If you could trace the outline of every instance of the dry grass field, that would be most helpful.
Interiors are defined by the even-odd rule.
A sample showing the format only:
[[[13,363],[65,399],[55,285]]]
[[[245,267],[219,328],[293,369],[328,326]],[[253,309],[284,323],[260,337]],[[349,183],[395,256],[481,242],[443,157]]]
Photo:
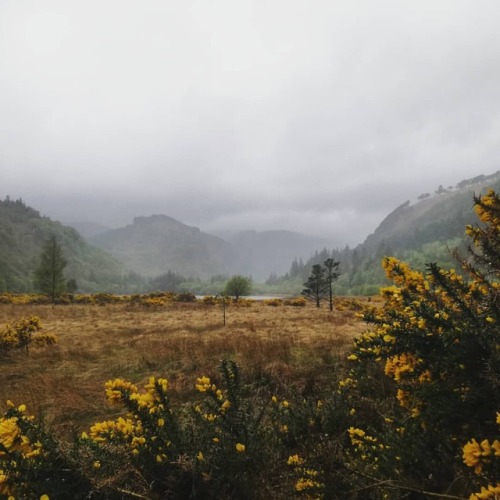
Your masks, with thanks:
[[[174,401],[184,401],[195,396],[194,384],[196,377],[205,375],[217,378],[217,365],[222,358],[231,358],[240,365],[245,381],[264,387],[269,384],[278,391],[280,387],[296,387],[297,391],[310,390],[325,379],[337,367],[339,358],[352,343],[352,337],[366,329],[366,324],[357,318],[355,308],[345,307],[330,313],[326,308],[280,306],[272,307],[256,301],[247,306],[231,306],[227,308],[227,319],[224,327],[221,307],[201,304],[174,304],[151,309],[123,304],[61,306],[0,304],[0,327],[17,319],[38,316],[44,332],[56,334],[58,342],[55,346],[33,347],[28,356],[24,351],[15,350],[0,358],[0,403],[4,409],[7,398],[18,404],[25,403],[31,412],[42,417],[62,435],[79,432],[97,420],[113,416],[114,410],[105,404],[103,382],[116,377],[122,377],[141,385],[151,375],[169,378]],[[362,303],[370,299],[358,299]]]

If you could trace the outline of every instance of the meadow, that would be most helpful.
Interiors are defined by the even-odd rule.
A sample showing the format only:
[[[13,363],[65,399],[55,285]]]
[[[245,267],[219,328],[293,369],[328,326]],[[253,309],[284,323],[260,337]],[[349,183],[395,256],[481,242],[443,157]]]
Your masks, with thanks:
[[[324,382],[352,345],[354,337],[366,329],[366,324],[356,316],[358,309],[354,301],[336,300],[342,310],[330,311],[313,307],[270,306],[260,301],[242,301],[240,305],[227,306],[225,326],[221,306],[198,303],[178,303],[153,307],[145,307],[128,302],[102,305],[38,305],[0,304],[0,326],[30,316],[39,316],[42,330],[57,335],[57,344],[47,347],[33,347],[27,356],[23,351],[15,351],[0,359],[0,403],[9,400],[25,404],[36,414],[42,416],[58,432],[66,434],[76,429],[82,430],[97,419],[106,418],[113,412],[106,403],[103,386],[107,380],[121,376],[139,385],[152,375],[168,378],[171,390],[181,402],[195,395],[194,380],[203,375],[214,377],[220,359],[229,358],[238,363],[247,381],[271,386],[276,390],[294,387],[298,391]],[[359,304],[368,303],[372,299],[358,298]]]

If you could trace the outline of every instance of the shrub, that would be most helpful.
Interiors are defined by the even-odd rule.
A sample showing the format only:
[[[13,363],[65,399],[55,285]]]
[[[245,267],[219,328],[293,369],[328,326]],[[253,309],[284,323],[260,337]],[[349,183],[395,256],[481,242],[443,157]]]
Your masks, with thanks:
[[[196,296],[191,293],[180,293],[176,295],[176,299],[174,299],[178,302],[191,303],[196,301]]]
[[[77,464],[56,442],[51,435],[44,430],[43,425],[36,421],[33,416],[27,415],[25,405],[16,406],[8,400],[8,410],[0,420],[0,496],[22,498],[70,498],[79,499],[88,498],[92,489],[90,481],[81,473]]]
[[[34,335],[41,329],[39,317],[33,317],[26,319],[22,319],[6,325],[3,330],[0,331],[0,350],[6,353],[15,348],[24,349],[28,354],[29,350],[29,346],[33,343],[39,345],[50,345],[56,343],[56,337],[51,334],[40,334]]]
[[[499,282],[500,244],[500,201],[496,193],[491,192],[476,200],[476,210],[482,222],[481,226],[466,228],[472,239],[471,258],[467,259],[458,256],[465,278],[453,270],[446,270],[433,263],[429,264],[426,276],[392,257],[384,258],[383,265],[388,277],[395,284],[380,290],[385,302],[381,310],[364,314],[365,319],[375,326],[374,330],[359,337],[349,358],[354,366],[351,378],[357,381],[357,388],[351,391],[353,402],[358,401],[361,428],[353,427],[350,436],[355,455],[370,466],[371,474],[398,482],[402,490],[410,485],[439,492],[450,491],[461,486],[457,481],[458,469],[455,459],[461,452],[460,446],[473,435],[489,436],[496,432],[491,416],[500,405],[500,375]],[[376,388],[376,377],[385,377],[387,381],[381,390]],[[372,407],[365,407],[368,390]],[[378,393],[382,396],[377,402],[373,395]],[[367,419],[369,411],[374,417]]]
[[[307,305],[307,301],[305,297],[293,297],[295,298],[286,299],[284,303],[288,306],[300,307],[304,307]]]
[[[271,298],[273,299],[267,299],[263,300],[263,304],[274,307],[282,306],[283,305],[283,301],[281,299],[275,298]]]

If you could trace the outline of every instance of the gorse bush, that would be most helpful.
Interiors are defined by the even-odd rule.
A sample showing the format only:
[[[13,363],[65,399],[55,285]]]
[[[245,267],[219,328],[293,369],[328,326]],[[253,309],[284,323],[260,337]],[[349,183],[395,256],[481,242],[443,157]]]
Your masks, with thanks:
[[[142,391],[133,383],[119,378],[105,383],[107,401],[122,407],[127,411],[126,415],[92,425],[89,431],[82,434],[79,445],[86,450],[84,454],[104,483],[117,492],[153,494],[161,498],[179,497],[240,498],[253,498],[248,494],[256,477],[262,476],[270,459],[276,459],[276,450],[268,445],[274,439],[265,423],[269,401],[245,393],[237,366],[232,360],[223,360],[219,368],[222,385],[218,387],[209,377],[201,376],[196,380],[195,389],[204,399],[191,405],[174,407],[169,399],[168,380],[151,376]],[[116,475],[116,467],[105,466],[112,460],[142,479],[130,485],[130,476]]]
[[[436,264],[430,264],[426,276],[413,270],[406,264],[390,257],[384,259],[383,266],[394,285],[380,290],[386,301],[381,310],[364,314],[365,319],[376,327],[356,340],[350,359],[354,365],[350,379],[356,380],[358,399],[373,389],[375,377],[387,377],[390,383],[386,384],[383,399],[370,401],[377,417],[368,421],[362,413],[358,428],[354,427],[350,432],[352,444],[359,457],[370,464],[370,472],[377,477],[389,478],[403,487],[447,491],[454,488],[465,489],[467,484],[479,482],[460,471],[455,459],[470,436],[492,436],[496,431],[493,415],[500,407],[500,392],[499,265],[500,200],[493,191],[476,200],[476,211],[484,225],[466,228],[473,241],[469,257],[459,257],[466,278],[453,270],[444,270]]]
[[[7,401],[8,410],[0,420],[0,498],[73,498],[77,499],[86,497],[91,488],[91,484],[80,471],[80,466],[75,457],[68,454],[64,447],[59,445],[51,434],[44,429],[43,425],[32,416],[27,415],[25,405],[15,406],[12,402]]]
[[[42,345],[50,345],[56,343],[56,337],[51,334],[43,334],[37,333],[41,328],[39,317],[32,317],[27,319],[22,319],[6,325],[0,332],[0,352],[5,354],[14,349],[23,349],[28,353],[31,344]]]

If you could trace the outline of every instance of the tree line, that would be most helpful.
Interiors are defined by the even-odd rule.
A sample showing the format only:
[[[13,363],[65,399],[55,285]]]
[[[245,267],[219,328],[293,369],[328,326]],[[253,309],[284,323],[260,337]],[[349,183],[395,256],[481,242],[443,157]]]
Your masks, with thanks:
[[[322,299],[327,298],[328,300],[330,312],[333,310],[333,283],[340,275],[340,262],[335,261],[331,258],[329,258],[324,261],[323,265],[319,264],[313,265],[311,273],[308,279],[304,284],[302,295],[315,301],[317,309],[319,308]]]

